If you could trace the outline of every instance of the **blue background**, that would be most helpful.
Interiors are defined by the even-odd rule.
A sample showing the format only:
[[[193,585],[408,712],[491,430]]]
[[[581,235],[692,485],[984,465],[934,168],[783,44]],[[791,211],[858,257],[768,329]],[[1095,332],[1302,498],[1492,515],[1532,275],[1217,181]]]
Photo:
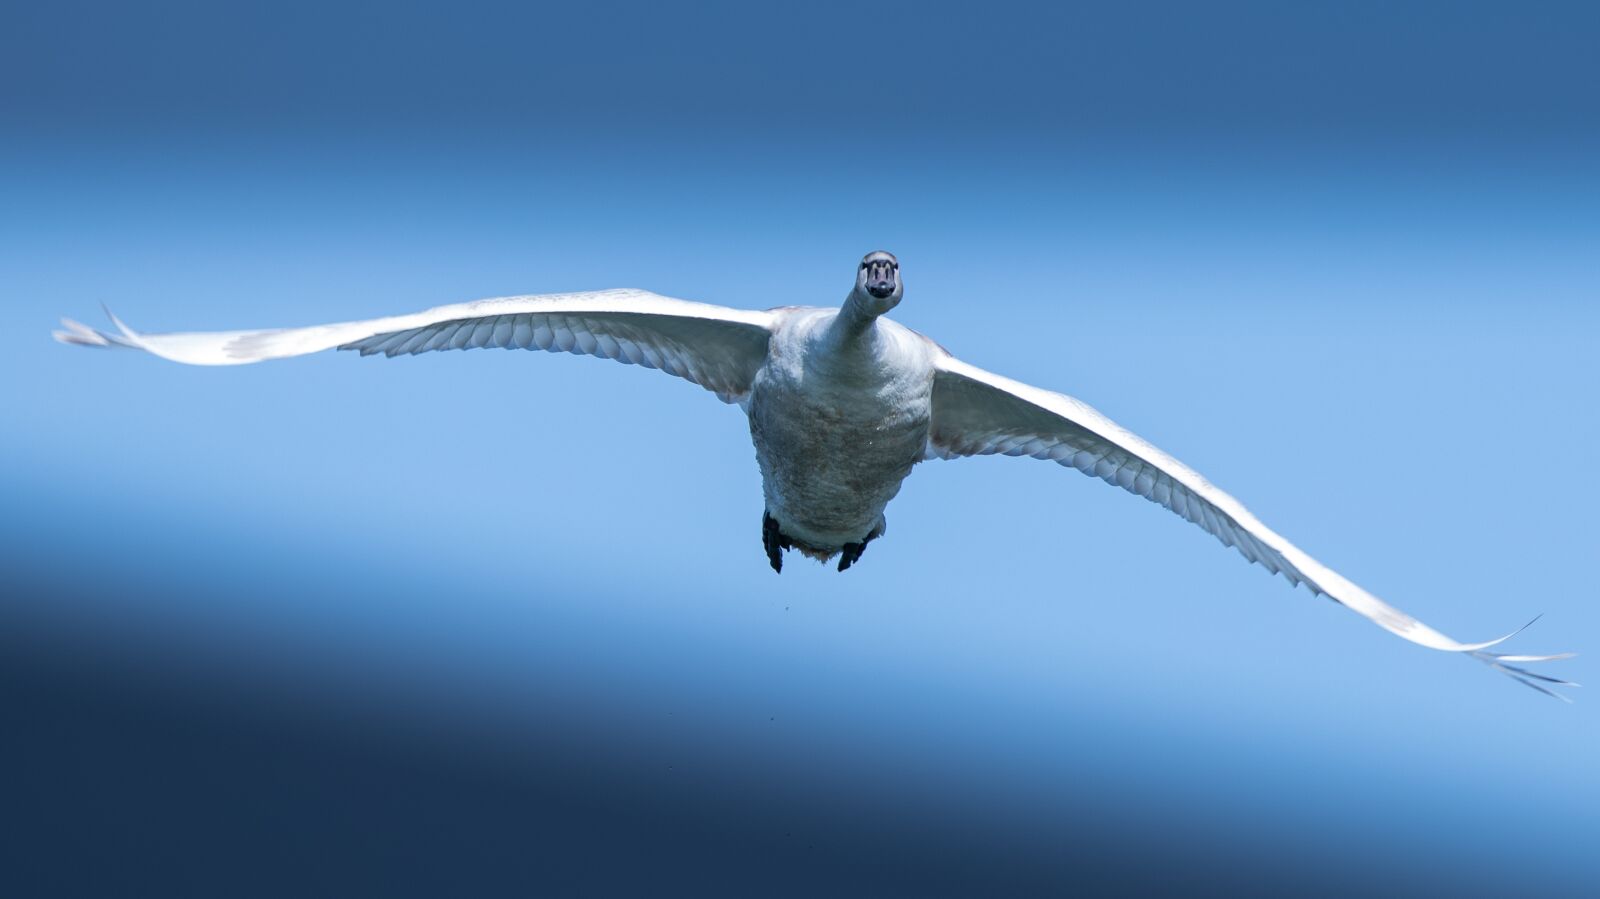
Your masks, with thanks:
[[[837,303],[867,249],[897,252],[909,288],[895,316],[973,363],[1084,399],[1200,470],[1322,561],[1456,638],[1483,639],[1545,614],[1511,649],[1593,651],[1597,636],[1594,447],[1600,327],[1600,14],[1594,4],[1253,4],[1061,6],[408,5],[353,3],[16,5],[0,24],[0,694],[5,893],[604,892],[982,892],[1048,889],[1298,892],[1599,889],[1600,724],[1592,700],[1564,706],[1466,661],[1414,647],[1245,563],[1173,515],[1054,465],[997,459],[922,464],[889,510],[890,532],[845,576],[796,558],[775,578],[759,548],[760,484],[742,415],[677,379],[587,359],[519,353],[440,354],[390,361],[337,354],[225,370],[58,346],[46,334],[60,314],[98,323],[101,301],[143,330],[266,327],[368,317],[486,296],[620,286],[745,307]],[[1591,665],[1582,657],[1550,668],[1581,682]]]

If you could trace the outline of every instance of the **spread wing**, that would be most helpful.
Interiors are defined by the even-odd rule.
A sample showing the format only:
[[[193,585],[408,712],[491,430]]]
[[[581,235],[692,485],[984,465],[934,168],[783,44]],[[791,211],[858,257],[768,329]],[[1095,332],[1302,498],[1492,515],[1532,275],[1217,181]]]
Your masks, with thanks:
[[[74,345],[137,348],[169,360],[198,365],[234,365],[307,354],[333,348],[387,356],[484,347],[548,350],[593,355],[661,370],[696,383],[729,402],[738,402],[746,393],[767,352],[773,313],[741,310],[674,299],[639,290],[609,290],[592,292],[499,298],[442,306],[414,314],[290,329],[152,334],[137,333],[112,316],[118,332],[103,332],[63,319],[64,330],[53,332],[57,340]]]
[[[1514,656],[1483,651],[1506,638],[1478,643],[1460,643],[1386,603],[1325,566],[1264,525],[1240,503],[1188,467],[1076,399],[1019,383],[941,354],[937,358],[928,456],[941,458],[997,454],[1048,459],[1099,478],[1159,504],[1194,523],[1249,560],[1344,605],[1400,637],[1433,649],[1466,653],[1540,691],[1558,696],[1540,684],[1575,685],[1526,670],[1511,663],[1547,661],[1570,655]]]

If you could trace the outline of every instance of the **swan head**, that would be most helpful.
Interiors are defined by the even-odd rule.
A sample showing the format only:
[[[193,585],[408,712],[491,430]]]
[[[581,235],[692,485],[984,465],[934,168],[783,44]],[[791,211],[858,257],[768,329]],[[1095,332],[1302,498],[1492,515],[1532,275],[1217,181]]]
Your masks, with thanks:
[[[874,251],[863,258],[858,268],[856,284],[853,293],[856,301],[862,309],[875,316],[884,314],[897,305],[903,296],[903,285],[900,277],[898,261],[895,256],[885,251]]]

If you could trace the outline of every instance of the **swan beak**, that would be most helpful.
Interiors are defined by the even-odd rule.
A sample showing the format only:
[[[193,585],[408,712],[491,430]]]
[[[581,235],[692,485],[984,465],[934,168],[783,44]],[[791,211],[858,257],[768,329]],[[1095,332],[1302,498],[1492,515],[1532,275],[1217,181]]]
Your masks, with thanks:
[[[887,261],[874,261],[868,265],[867,276],[865,280],[868,292],[873,296],[879,299],[889,298],[893,293],[895,288],[893,265]]]

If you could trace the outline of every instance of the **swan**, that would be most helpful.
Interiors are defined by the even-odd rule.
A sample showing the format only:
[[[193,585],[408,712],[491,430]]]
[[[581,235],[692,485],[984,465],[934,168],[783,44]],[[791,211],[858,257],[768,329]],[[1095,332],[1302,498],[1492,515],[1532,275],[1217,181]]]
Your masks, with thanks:
[[[886,317],[904,298],[898,258],[877,250],[861,259],[852,288],[840,307],[783,307],[757,312],[692,302],[634,289],[507,297],[442,306],[408,315],[289,329],[140,334],[106,310],[116,330],[106,333],[65,318],[53,337],[72,346],[135,348],[172,361],[197,365],[245,364],[335,349],[389,356],[487,347],[546,350],[591,355],[656,369],[695,383],[746,412],[763,482],[762,542],[768,564],[779,574],[788,549],[824,562],[837,556],[840,573],[859,562],[869,544],[886,533],[885,509],[918,461],[1002,453],[1053,461],[1134,493],[1187,519],[1253,563],[1349,608],[1399,637],[1428,648],[1470,656],[1541,692],[1566,699],[1549,687],[1577,685],[1531,671],[1522,664],[1568,658],[1573,654],[1513,655],[1487,651],[1521,630],[1485,642],[1460,643],[1390,605],[1326,567],[1269,528],[1237,501],[1194,471],[1075,398],[1014,381],[963,362],[926,337]]]

